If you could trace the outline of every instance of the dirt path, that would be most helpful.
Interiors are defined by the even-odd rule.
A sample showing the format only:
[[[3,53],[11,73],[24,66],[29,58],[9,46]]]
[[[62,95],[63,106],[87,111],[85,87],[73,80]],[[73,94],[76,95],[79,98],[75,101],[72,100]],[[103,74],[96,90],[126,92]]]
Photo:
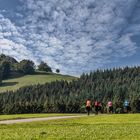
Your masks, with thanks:
[[[0,124],[12,124],[21,123],[34,122],[41,121],[54,120],[62,119],[75,118],[84,117],[87,115],[81,115],[77,116],[59,116],[53,117],[39,118],[35,118],[23,119],[9,120],[0,121]]]

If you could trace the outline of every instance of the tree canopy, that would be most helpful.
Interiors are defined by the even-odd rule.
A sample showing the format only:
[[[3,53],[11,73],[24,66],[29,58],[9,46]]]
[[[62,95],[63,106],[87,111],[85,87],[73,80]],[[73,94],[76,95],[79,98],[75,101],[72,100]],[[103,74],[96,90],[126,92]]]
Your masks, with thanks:
[[[2,76],[3,78],[2,73],[2,66],[0,64],[0,86],[2,83]]]
[[[23,60],[21,61],[20,62],[18,68],[20,72],[21,72],[25,74],[33,74],[35,70],[35,65],[33,61],[29,60]]]
[[[15,59],[9,56],[7,56],[3,54],[1,54],[0,57],[0,64],[2,68],[2,73],[3,77],[2,75],[3,79],[4,79],[12,77],[16,77],[16,76],[20,75],[35,74],[33,73],[37,70],[35,65],[33,61],[29,60],[22,60],[19,62]],[[39,71],[52,72],[52,70],[50,66],[48,66],[48,64],[44,62],[41,62],[39,66],[38,65],[38,69]]]
[[[56,69],[56,73],[60,73],[60,70],[58,69]]]
[[[5,60],[6,61],[2,61],[1,63],[2,75],[2,79],[5,79],[9,77],[10,76],[11,68],[10,62]]]
[[[52,70],[50,66],[48,66],[48,64],[44,62],[42,62],[38,65],[38,69],[39,71],[52,72]]]

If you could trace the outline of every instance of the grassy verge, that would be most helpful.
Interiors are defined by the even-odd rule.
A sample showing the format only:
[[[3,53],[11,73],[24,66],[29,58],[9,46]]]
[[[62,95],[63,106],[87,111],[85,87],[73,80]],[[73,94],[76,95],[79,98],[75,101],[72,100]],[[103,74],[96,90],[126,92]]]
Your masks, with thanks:
[[[114,115],[94,116],[86,117],[71,119],[55,120],[43,122],[35,122],[23,124],[5,125],[0,125],[0,138],[3,140],[8,139],[13,140],[11,139],[30,140],[67,140],[65,139],[72,140],[107,140],[111,139],[130,140],[139,140],[140,138],[140,115],[138,114],[132,114],[130,115]]]

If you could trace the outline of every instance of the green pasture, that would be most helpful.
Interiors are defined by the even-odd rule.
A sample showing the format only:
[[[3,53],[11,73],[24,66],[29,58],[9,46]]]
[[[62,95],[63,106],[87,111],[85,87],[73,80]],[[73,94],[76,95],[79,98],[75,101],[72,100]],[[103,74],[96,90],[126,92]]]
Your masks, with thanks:
[[[138,114],[124,114],[120,115],[109,115],[89,116],[78,118],[68,119],[56,120],[40,122],[24,123],[17,124],[11,125],[0,125],[0,138],[3,140],[55,140],[139,140],[140,138],[140,115]]]
[[[43,73],[39,72],[41,73],[37,72],[39,73],[32,75],[28,75],[17,78],[13,78],[6,80],[4,80],[2,85],[0,87],[0,92],[4,92],[8,90],[8,91],[11,90],[16,90],[20,88],[21,87],[30,85],[34,85],[40,83],[38,84],[43,84],[45,83],[54,81],[59,80],[64,80],[71,81],[75,79],[76,79],[76,77],[68,76],[69,75],[64,75],[49,73]]]

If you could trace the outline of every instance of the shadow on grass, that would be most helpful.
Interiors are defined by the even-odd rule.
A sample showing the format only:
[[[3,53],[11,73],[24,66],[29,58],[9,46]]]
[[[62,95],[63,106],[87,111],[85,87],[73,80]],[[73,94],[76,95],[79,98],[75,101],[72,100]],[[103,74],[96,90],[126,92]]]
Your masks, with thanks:
[[[51,72],[38,71],[35,72],[31,75],[57,75],[55,73]]]
[[[13,86],[18,84],[18,82],[3,82],[0,87]]]
[[[12,72],[10,77],[6,79],[3,80],[6,80],[18,78],[21,78],[28,75],[55,75],[55,73],[53,73],[41,72],[37,71],[36,73],[36,71],[31,74],[24,74],[16,72]]]

